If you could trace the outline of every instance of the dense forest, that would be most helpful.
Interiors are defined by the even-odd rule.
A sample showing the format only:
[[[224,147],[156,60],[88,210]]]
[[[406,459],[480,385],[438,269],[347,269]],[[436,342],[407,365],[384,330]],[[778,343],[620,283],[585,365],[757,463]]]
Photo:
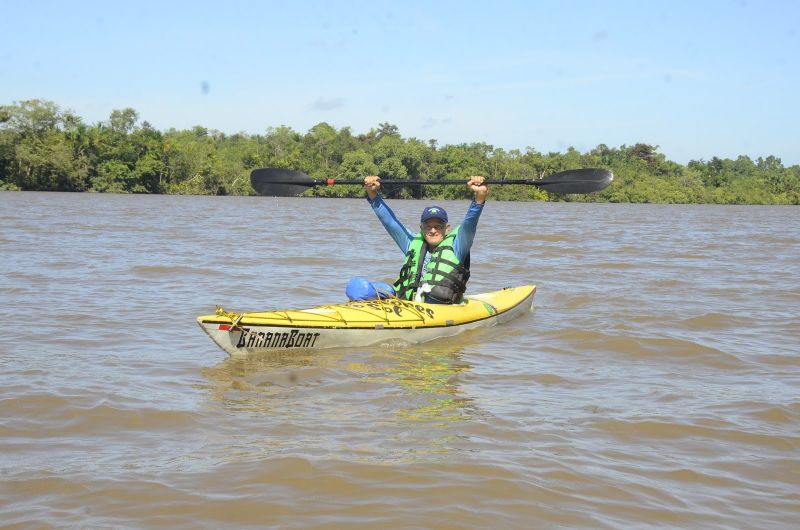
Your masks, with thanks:
[[[89,126],[78,116],[49,101],[31,100],[0,106],[0,190],[81,191],[127,193],[255,195],[249,181],[250,170],[260,167],[283,167],[297,169],[318,178],[360,179],[369,173],[395,179],[465,179],[477,173],[492,178],[533,178],[562,170],[587,167],[610,168],[615,174],[614,184],[599,193],[582,196],[552,197],[532,186],[493,186],[491,197],[502,200],[572,200],[606,202],[757,204],[800,204],[800,165],[785,167],[777,157],[695,160],[683,165],[667,160],[656,146],[640,143],[631,146],[609,147],[602,144],[583,154],[571,147],[562,153],[542,153],[533,148],[504,150],[485,143],[442,145],[432,139],[403,138],[396,126],[385,122],[364,134],[354,134],[348,126],[338,130],[326,123],[319,123],[303,134],[285,126],[268,127],[263,134],[227,134],[197,126],[189,130],[157,131],[133,109],[114,110],[106,121]],[[464,186],[416,186],[385,190],[386,194],[397,197],[466,198],[469,192]],[[306,194],[324,196],[362,196],[360,186],[335,186],[309,189]]]

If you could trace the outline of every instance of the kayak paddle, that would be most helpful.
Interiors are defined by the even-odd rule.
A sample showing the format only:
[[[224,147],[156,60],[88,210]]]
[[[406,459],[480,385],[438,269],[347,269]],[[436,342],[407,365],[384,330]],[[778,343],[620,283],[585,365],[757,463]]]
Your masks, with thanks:
[[[504,185],[511,184],[536,186],[549,192],[563,194],[583,194],[599,191],[607,187],[613,180],[612,171],[605,169],[588,168],[562,171],[540,179],[521,179],[485,180],[486,185]],[[251,182],[253,187],[260,195],[286,197],[299,195],[308,188],[320,185],[348,184],[353,185],[363,185],[363,180],[315,179],[299,171],[281,168],[260,168],[251,171]],[[381,180],[382,185],[392,184],[407,185],[464,185],[465,181],[457,180]]]

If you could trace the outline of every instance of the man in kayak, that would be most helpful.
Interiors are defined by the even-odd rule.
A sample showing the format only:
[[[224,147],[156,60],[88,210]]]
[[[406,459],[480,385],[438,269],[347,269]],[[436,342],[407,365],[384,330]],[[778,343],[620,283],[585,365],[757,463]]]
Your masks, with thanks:
[[[488,192],[483,176],[471,176],[466,186],[474,192],[474,198],[467,211],[462,223],[451,230],[446,211],[438,206],[429,206],[423,210],[420,221],[420,231],[415,234],[408,230],[398,219],[379,194],[380,178],[376,176],[368,176],[363,180],[369,203],[387,231],[405,255],[405,262],[395,283],[390,287],[385,284],[379,285],[377,294],[373,286],[371,294],[365,296],[364,283],[374,286],[362,278],[354,278],[348,286],[348,296],[352,299],[362,299],[387,294],[393,294],[402,299],[448,304],[461,303],[469,276],[469,256],[479,220]]]

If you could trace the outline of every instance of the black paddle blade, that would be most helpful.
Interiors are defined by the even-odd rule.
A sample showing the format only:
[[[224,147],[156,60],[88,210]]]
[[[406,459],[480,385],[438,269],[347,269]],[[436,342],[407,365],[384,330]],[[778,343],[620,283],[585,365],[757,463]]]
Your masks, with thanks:
[[[613,174],[610,170],[590,168],[588,169],[582,169],[570,170],[557,173],[545,178],[531,181],[532,184],[546,191],[561,194],[582,194],[595,192],[603,189],[610,185],[613,180]]]
[[[299,171],[281,168],[261,168],[251,171],[251,184],[258,194],[266,196],[287,197],[297,196],[317,183],[311,177]]]

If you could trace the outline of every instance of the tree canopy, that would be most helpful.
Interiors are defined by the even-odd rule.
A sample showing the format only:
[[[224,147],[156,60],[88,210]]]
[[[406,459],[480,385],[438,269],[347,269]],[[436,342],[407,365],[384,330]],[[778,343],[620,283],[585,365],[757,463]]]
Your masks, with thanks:
[[[530,186],[493,186],[491,197],[500,200],[554,200],[653,203],[800,204],[800,165],[785,167],[777,157],[695,160],[683,165],[666,159],[657,146],[641,143],[611,147],[602,144],[583,154],[571,147],[562,153],[542,153],[533,148],[505,150],[486,143],[469,143],[439,146],[437,139],[404,138],[395,124],[383,123],[363,134],[354,134],[349,127],[338,129],[322,121],[303,134],[285,126],[267,127],[263,134],[226,134],[197,125],[189,130],[157,131],[132,108],[113,110],[107,120],[91,125],[51,101],[31,100],[0,106],[0,190],[79,191],[130,193],[252,195],[248,174],[257,167],[285,167],[299,170],[318,178],[358,179],[369,174],[400,180],[454,179],[466,181],[470,175],[483,175],[493,179],[533,178],[568,169],[595,167],[612,169],[616,181],[607,189],[592,195],[557,197]],[[383,193],[392,197],[469,198],[467,187],[418,185],[387,188]],[[321,196],[362,196],[364,191],[357,185],[310,188],[305,194]]]

